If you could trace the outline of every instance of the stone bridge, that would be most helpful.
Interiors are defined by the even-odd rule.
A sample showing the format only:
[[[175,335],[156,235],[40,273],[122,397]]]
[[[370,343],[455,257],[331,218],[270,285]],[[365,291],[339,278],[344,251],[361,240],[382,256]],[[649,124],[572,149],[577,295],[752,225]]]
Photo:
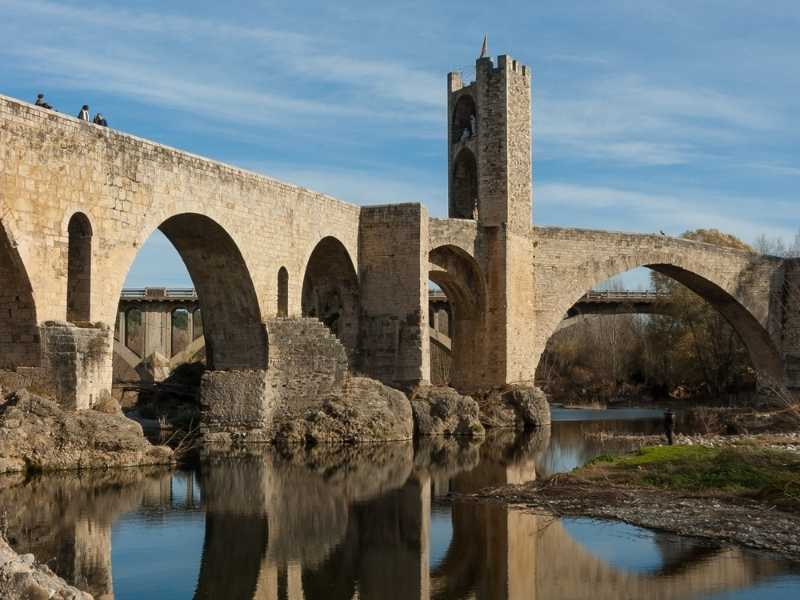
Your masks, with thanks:
[[[796,294],[800,284],[800,263],[661,236],[532,226],[531,69],[507,56],[477,60],[476,81],[466,84],[458,73],[448,75],[449,219],[433,219],[420,203],[358,207],[320,193],[252,173],[8,98],[0,97],[0,367],[45,376],[65,405],[86,409],[109,391],[112,378],[113,326],[125,277],[143,243],[158,228],[173,243],[187,267],[201,302],[208,367],[204,392],[239,406],[259,407],[255,420],[265,421],[277,402],[319,391],[338,377],[326,372],[341,344],[353,369],[402,389],[430,379],[428,281],[438,284],[453,305],[453,386],[466,391],[532,381],[540,354],[565,314],[588,291],[615,274],[644,265],[677,280],[703,297],[732,324],[749,350],[754,366],[767,379],[800,385],[800,316]],[[315,349],[313,375],[303,371],[294,353],[300,347]],[[324,334],[306,323],[309,318],[321,320],[339,340],[323,341]]]

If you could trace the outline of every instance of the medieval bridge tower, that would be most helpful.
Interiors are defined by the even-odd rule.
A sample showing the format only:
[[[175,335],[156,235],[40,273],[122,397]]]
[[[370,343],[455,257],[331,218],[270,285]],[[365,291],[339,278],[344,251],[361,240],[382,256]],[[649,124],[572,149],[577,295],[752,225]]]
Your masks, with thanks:
[[[454,262],[471,263],[470,259],[459,252],[466,252],[477,264],[459,269],[471,275],[460,277],[463,286],[471,290],[475,306],[466,309],[457,284],[433,270],[430,278],[440,285],[453,303],[456,317],[454,344],[463,351],[454,364],[455,383],[461,388],[474,388],[520,381],[532,381],[535,367],[531,360],[533,349],[533,245],[531,236],[532,196],[531,69],[508,56],[500,55],[496,64],[487,56],[476,61],[475,81],[467,83],[457,71],[448,74],[448,170],[449,176],[448,223],[432,224],[431,263],[442,265],[457,278]],[[472,312],[460,332],[458,323]]]

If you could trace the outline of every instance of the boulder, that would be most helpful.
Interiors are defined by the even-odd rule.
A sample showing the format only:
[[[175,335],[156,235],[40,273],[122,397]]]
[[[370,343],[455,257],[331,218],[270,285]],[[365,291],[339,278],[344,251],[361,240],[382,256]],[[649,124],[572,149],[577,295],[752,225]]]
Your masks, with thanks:
[[[20,390],[10,395],[0,407],[0,473],[31,470],[56,470],[101,468],[144,465],[167,464],[174,462],[172,449],[151,445],[145,438],[139,424],[116,412],[110,414],[94,410],[71,411],[63,409],[57,402]]]
[[[64,580],[55,575],[46,565],[37,564],[32,554],[18,555],[0,535],[0,598],[11,600],[15,599],[68,600],[93,600],[91,595],[67,584]]]
[[[480,419],[485,428],[509,428],[520,429],[542,427],[550,424],[550,409],[546,396],[542,390],[530,385],[519,384],[508,386],[504,388],[491,390],[474,396],[480,408]]]
[[[274,440],[280,444],[353,443],[399,441],[413,439],[413,421],[411,407],[407,397],[401,392],[369,378],[352,377],[347,379],[341,390],[330,394],[314,405],[306,408],[298,414],[289,407],[284,407],[276,412],[274,424]]]
[[[452,388],[444,386],[420,386],[412,393],[411,404],[414,420],[415,434],[422,436],[458,436],[481,437],[485,436],[485,430],[480,421],[480,413],[478,404],[470,397],[462,395]]]

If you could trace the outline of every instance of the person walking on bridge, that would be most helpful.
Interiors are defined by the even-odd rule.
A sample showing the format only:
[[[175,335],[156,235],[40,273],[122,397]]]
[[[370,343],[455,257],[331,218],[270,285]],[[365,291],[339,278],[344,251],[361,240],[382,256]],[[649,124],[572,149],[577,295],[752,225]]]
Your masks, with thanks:
[[[36,98],[35,105],[43,108],[51,110],[53,109],[52,105],[51,105],[44,100],[44,94],[39,93]]]

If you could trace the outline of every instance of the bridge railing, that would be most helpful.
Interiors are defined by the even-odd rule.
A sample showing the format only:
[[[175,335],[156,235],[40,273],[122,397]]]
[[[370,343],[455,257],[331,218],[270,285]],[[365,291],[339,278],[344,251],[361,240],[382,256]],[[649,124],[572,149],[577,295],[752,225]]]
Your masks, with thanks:
[[[660,292],[649,290],[639,291],[617,290],[594,290],[585,294],[580,301],[621,301],[625,302],[640,301],[655,301],[661,299],[670,298],[670,292]]]
[[[146,287],[144,288],[124,288],[121,293],[121,299],[196,299],[197,295],[194,288],[177,288],[155,287]]]

